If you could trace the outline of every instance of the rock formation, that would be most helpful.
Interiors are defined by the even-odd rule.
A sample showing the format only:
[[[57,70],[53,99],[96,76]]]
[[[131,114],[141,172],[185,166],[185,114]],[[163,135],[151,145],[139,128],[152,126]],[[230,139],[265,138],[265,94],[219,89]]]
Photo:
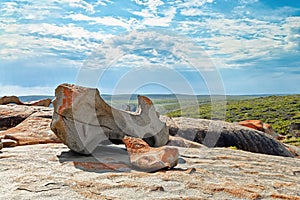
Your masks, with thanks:
[[[178,149],[164,146],[163,147],[155,148],[151,148],[146,142],[139,138],[137,138],[129,137],[125,136],[122,141],[123,141],[130,156],[130,160],[132,165],[138,169],[149,172],[150,171],[155,171],[163,169],[168,169],[172,168],[177,165],[178,161],[178,158],[179,154]]]
[[[238,124],[243,126],[251,128],[257,130],[261,131],[268,134],[269,135],[273,138],[276,139],[281,139],[282,137],[274,131],[274,130],[271,126],[271,125],[264,123],[260,120],[245,120],[238,123]]]
[[[142,138],[151,146],[155,146],[156,147],[164,145],[168,142],[168,129],[164,123],[160,121],[157,113],[151,101],[147,98],[142,96],[138,96],[139,110],[133,113],[115,109],[108,105],[100,96],[98,89],[87,88],[68,84],[62,84],[55,89],[55,99],[53,103],[54,111],[52,119],[51,128],[61,141],[74,151],[83,154],[90,154],[96,148],[99,143],[109,140],[116,142],[120,142],[125,135]]]
[[[22,104],[29,106],[38,106],[49,107],[52,101],[52,100],[48,98],[46,99],[38,100],[29,102],[25,102]]]
[[[1,106],[0,117],[0,122],[2,125],[2,129],[7,129],[7,130],[0,132],[0,138],[5,139],[10,139],[16,141],[17,145],[23,145],[45,143],[56,143],[60,141],[51,130],[50,126],[53,109],[44,107],[30,106],[31,107],[26,106],[16,105],[8,105],[4,106]],[[14,127],[9,128],[13,125]]]
[[[23,101],[22,103],[17,96],[4,96],[0,98],[0,105],[5,105],[10,103],[14,103],[19,105],[23,105]]]
[[[5,130],[14,127],[23,121],[29,116],[35,112],[36,112],[37,109],[35,107],[31,107],[14,105],[0,105],[0,130]]]
[[[168,138],[167,145],[172,146],[191,147],[200,148],[202,143],[210,147],[227,147],[234,146],[242,150],[275,155],[291,156],[290,151],[297,157],[299,154],[297,148],[287,146],[278,141],[276,141],[266,134],[256,130],[230,123],[226,123],[221,121],[215,121],[199,119],[179,118],[173,118],[173,119],[161,116],[162,121],[167,122],[168,128],[171,135],[175,135],[177,136]],[[50,129],[51,120],[53,113],[53,109],[49,108],[32,106],[31,107],[18,105],[0,105],[0,128],[5,131],[0,133],[0,138],[11,139],[16,141],[18,145],[54,142],[58,142],[59,140]],[[208,142],[210,140],[205,139],[206,133],[208,133],[219,138],[213,145]],[[214,133],[213,128],[218,128]]]
[[[209,147],[228,147],[233,146],[239,149],[252,152],[259,153],[274,155],[293,157],[294,156],[281,142],[277,141],[266,134],[260,131],[234,124],[221,121],[217,121],[201,119],[196,119],[180,117],[176,118],[161,117],[161,121],[165,121],[170,131],[170,135],[175,135],[180,137],[203,144]]]
[[[55,142],[59,140],[50,129],[51,118],[55,114],[51,108],[16,105],[0,106],[0,122],[6,130],[0,132],[0,199],[68,199],[236,199],[287,199],[300,200],[300,160],[296,158],[290,158],[294,155],[300,155],[300,149],[290,145],[284,145],[263,132],[235,124],[217,121],[198,119],[160,117],[167,125],[171,135],[168,140],[166,146],[154,148],[140,138],[133,138],[122,132],[122,141],[126,144],[114,145],[98,145],[91,155],[80,155],[71,150],[66,146],[59,143],[45,144],[37,144]],[[157,117],[155,110],[151,110],[152,103],[146,97],[139,97],[141,110],[135,113],[119,111],[113,111],[111,107],[89,104],[90,108],[84,104],[85,98],[80,98],[80,93],[89,98],[89,89],[74,94],[74,86],[70,86],[70,90],[61,89],[67,99],[59,98],[56,103],[64,124],[69,125],[69,121],[87,120],[80,123],[93,122],[77,116],[86,117],[85,113],[91,114],[95,111],[98,124],[111,123],[108,119],[103,118],[104,114],[116,112],[118,117],[131,117],[135,120],[139,117],[144,117],[139,122],[150,119],[140,113],[147,110]],[[94,92],[94,101],[99,102],[99,93]],[[219,147],[234,146],[245,151]],[[115,136],[108,131],[107,138]],[[92,128],[87,130],[83,127],[84,133],[88,133]],[[74,107],[71,100],[77,100]],[[83,105],[82,111],[77,107]],[[106,112],[98,110],[107,108]],[[71,110],[63,110],[71,107]]]
[[[178,147],[179,153],[178,165],[171,169],[148,173],[133,170],[127,167],[128,159],[119,159],[121,153],[117,151],[101,154],[105,150],[99,149],[100,154],[108,158],[119,160],[119,164],[108,165],[96,161],[94,156],[82,156],[70,151],[68,147],[62,144],[40,144],[28,146],[19,146],[12,148],[3,148],[0,157],[0,199],[22,199],[39,200],[68,199],[72,200],[101,199],[139,199],[143,200],[162,199],[233,199],[254,200],[258,199],[271,200],[277,199],[300,200],[300,159],[253,153],[225,148],[182,148]]]
[[[12,103],[15,104],[19,105],[34,106],[40,106],[49,107],[49,104],[50,106],[52,100],[48,98],[46,99],[38,100],[30,102],[24,102],[20,101],[20,99],[18,97],[14,96],[4,96],[0,98],[0,105],[4,105]]]
[[[260,120],[245,120],[240,122],[237,124],[244,126],[257,130],[262,131],[263,133],[264,129],[263,126],[263,122]]]

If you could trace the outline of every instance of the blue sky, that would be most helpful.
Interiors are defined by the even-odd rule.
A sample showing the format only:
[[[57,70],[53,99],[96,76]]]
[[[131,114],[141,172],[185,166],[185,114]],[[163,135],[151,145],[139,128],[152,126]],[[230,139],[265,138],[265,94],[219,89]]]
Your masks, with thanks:
[[[0,6],[0,95],[12,95],[53,94],[56,86],[65,82],[100,88],[101,93],[161,93],[165,92],[203,94],[221,93],[228,94],[277,94],[300,93],[300,1],[294,0],[281,1],[277,0],[178,0],[175,1],[145,0],[120,1],[102,0],[87,1],[81,0],[54,0],[28,1],[24,0],[14,1],[2,0]]]

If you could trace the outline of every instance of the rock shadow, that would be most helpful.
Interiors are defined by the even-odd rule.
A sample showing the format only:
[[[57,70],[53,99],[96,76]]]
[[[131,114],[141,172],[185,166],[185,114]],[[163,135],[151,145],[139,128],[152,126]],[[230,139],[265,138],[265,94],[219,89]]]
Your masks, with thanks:
[[[63,152],[57,156],[60,163],[71,162],[74,164],[75,168],[86,171],[99,173],[112,172],[130,172],[132,169],[132,165],[131,165],[129,156],[124,146],[125,145],[101,145],[94,150],[91,155],[87,155],[79,154],[71,150]]]

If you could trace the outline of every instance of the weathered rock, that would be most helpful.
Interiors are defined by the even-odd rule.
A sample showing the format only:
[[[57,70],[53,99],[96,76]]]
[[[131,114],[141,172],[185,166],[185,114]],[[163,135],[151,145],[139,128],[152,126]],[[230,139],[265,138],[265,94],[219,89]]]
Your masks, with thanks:
[[[10,103],[14,103],[19,105],[23,105],[23,101],[22,103],[17,96],[4,96],[0,98],[0,105],[5,105]]]
[[[4,105],[12,103],[19,105],[34,106],[40,106],[49,107],[49,104],[50,106],[52,100],[48,98],[46,99],[39,100],[30,102],[23,102],[16,96],[4,96],[0,98],[0,105]]]
[[[270,124],[263,123],[263,127],[264,131],[262,132],[264,132],[272,137],[272,138],[280,140],[278,139],[282,139],[282,135],[281,137],[278,133],[276,133]]]
[[[286,146],[292,154],[299,158],[300,158],[300,148],[293,145],[288,144],[284,144],[284,146]]]
[[[178,158],[179,154],[178,149],[174,148],[166,147],[167,146],[156,148],[151,148],[146,142],[139,138],[127,137],[126,135],[123,140],[121,141],[123,141],[130,156],[130,160],[132,164],[132,165],[141,170],[150,171],[156,171],[162,169],[168,169],[172,168],[177,165],[178,161]]]
[[[1,143],[3,144],[3,147],[12,147],[17,146],[17,141],[9,139],[1,139]]]
[[[14,127],[23,121],[35,112],[37,112],[39,108],[35,107],[22,106],[18,105],[0,105],[0,130],[4,130]]]
[[[60,139],[65,144],[71,149],[76,152],[84,154],[91,154],[99,143],[109,140],[121,142],[122,138],[126,135],[143,138],[150,146],[161,146],[167,144],[169,134],[165,123],[161,122],[155,109],[151,101],[147,98],[142,96],[138,96],[139,109],[135,112],[128,112],[115,109],[108,105],[100,96],[98,89],[87,88],[68,84],[62,84],[56,88],[55,93],[56,98],[53,103],[54,110],[51,128]]]
[[[169,140],[167,144],[165,145],[170,146],[174,146],[188,148],[207,148],[207,147],[203,145],[196,142],[191,141],[183,138],[182,137],[170,136],[169,135]]]
[[[51,118],[53,111],[51,108],[44,108],[38,107],[40,108],[36,108],[35,112],[33,113],[17,126],[9,129],[0,133],[0,137],[4,139],[11,139],[16,141],[18,146],[19,145],[27,145],[43,143],[55,143],[60,142],[60,141],[51,130],[50,128]]]
[[[63,199],[73,200],[100,199],[139,199],[143,200],[164,199],[238,199],[248,200],[255,199],[271,200],[278,199],[300,200],[300,159],[251,153],[243,151],[224,148],[178,148],[180,153],[178,165],[171,170],[148,173],[140,172],[133,170],[129,171],[98,170],[86,170],[80,166],[87,162],[87,157],[92,160],[93,156],[76,156],[64,144],[39,144],[41,145],[21,146],[1,149],[0,158],[0,199],[58,200]],[[116,157],[121,153],[116,152]]]
[[[38,106],[49,107],[52,101],[52,100],[48,98],[46,99],[38,100],[29,102],[25,102],[22,104],[29,106]]]
[[[258,153],[283,156],[293,157],[294,155],[280,142],[271,138],[270,136],[262,132],[253,129],[227,122],[210,120],[200,119],[185,118],[181,117],[172,119],[165,117],[160,118],[165,121],[170,131],[170,135],[174,135],[182,137],[186,139],[200,143],[205,145],[209,147],[227,147],[234,146],[242,150]]]
[[[282,139],[282,137],[274,131],[274,130],[271,125],[264,123],[260,120],[246,120],[238,123],[240,125],[251,128],[257,130],[261,131],[271,136],[272,138],[277,139]]]
[[[240,122],[237,124],[244,126],[257,130],[264,132],[263,123],[261,120],[245,120]]]

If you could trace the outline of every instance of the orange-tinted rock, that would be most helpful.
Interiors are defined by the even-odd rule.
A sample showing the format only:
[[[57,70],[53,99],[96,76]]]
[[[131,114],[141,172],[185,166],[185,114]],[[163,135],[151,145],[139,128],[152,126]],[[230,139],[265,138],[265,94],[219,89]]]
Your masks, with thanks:
[[[17,96],[4,96],[0,98],[0,105],[5,105],[10,103],[14,103],[19,105],[23,105],[23,104],[19,99]]]
[[[245,126],[253,129],[258,130],[263,132],[264,130],[263,126],[263,122],[260,120],[247,120],[239,122],[239,125]]]
[[[36,113],[33,115],[29,117],[21,123],[15,127],[9,129],[0,133],[0,137],[4,139],[11,139],[17,141],[18,146],[19,145],[27,145],[45,143],[56,143],[60,142],[60,141],[51,130],[50,128],[51,118],[49,118],[47,114],[43,114],[42,112],[40,113]]]
[[[271,126],[271,125],[264,123],[260,120],[247,120],[239,122],[239,126],[240,125],[247,127],[264,132],[269,135],[273,138],[275,139],[279,139],[281,138],[274,130]]]
[[[111,163],[93,162],[82,162],[74,161],[74,166],[77,168],[88,171],[124,171],[129,171],[131,170],[130,166],[122,163]]]
[[[78,153],[85,154],[87,155],[92,153],[98,145],[100,143],[107,141],[113,141],[116,143],[121,143],[122,139],[125,135],[143,138],[150,146],[163,146],[168,142],[169,132],[165,123],[161,122],[156,112],[155,108],[150,99],[142,96],[138,96],[138,105],[139,109],[134,113],[116,109],[107,104],[101,97],[97,88],[89,88],[68,84],[60,84],[55,91],[55,99],[53,103],[54,110],[52,119],[51,128],[60,140],[72,150]]]
[[[123,141],[130,156],[130,160],[133,166],[141,170],[150,171],[156,171],[162,169],[168,168],[168,169],[172,168],[177,165],[178,161],[179,154],[178,149],[174,148],[167,147],[165,146],[157,148],[150,147],[146,142],[139,138],[127,137],[126,135],[123,140]]]
[[[49,107],[49,104],[50,106],[52,100],[48,98],[46,99],[39,100],[30,102],[23,102],[16,96],[4,96],[0,98],[0,105],[4,105],[12,103],[19,105],[34,106],[40,106]]]
[[[51,103],[52,100],[48,98],[46,99],[45,99],[34,101],[28,102],[24,102],[24,105],[31,106],[38,106],[49,107]]]
[[[31,107],[19,105],[0,105],[0,130],[4,130],[14,127],[23,121],[28,117],[33,114],[33,113],[38,111],[39,110],[35,107]]]

